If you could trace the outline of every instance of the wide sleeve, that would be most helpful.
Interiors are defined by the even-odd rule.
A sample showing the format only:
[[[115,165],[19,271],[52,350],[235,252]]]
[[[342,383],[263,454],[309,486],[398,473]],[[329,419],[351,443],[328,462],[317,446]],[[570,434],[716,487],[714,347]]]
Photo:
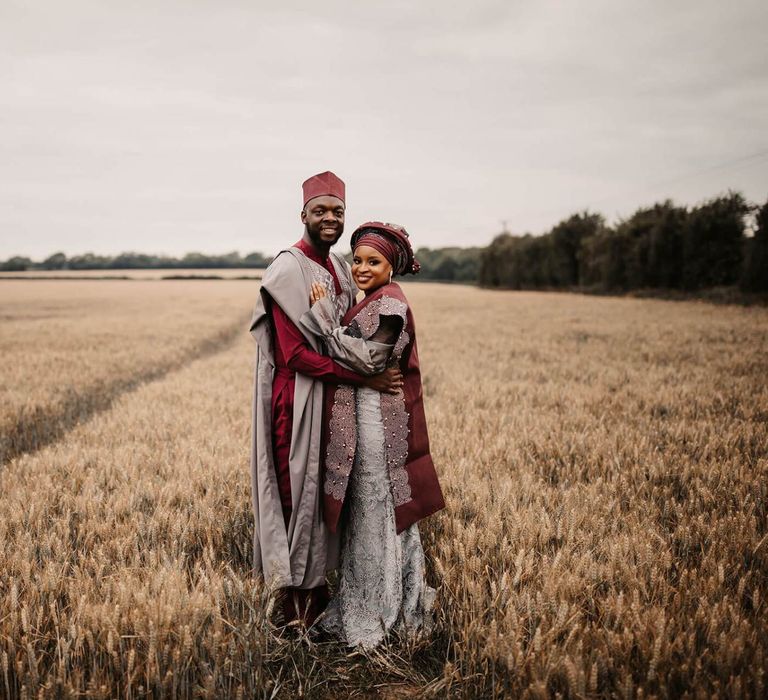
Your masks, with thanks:
[[[317,302],[301,318],[301,324],[306,330],[323,339],[328,353],[335,360],[359,373],[369,375],[384,371],[402,327],[402,320],[396,316],[382,316],[376,332],[367,339],[350,334],[350,327],[342,326],[336,314],[334,305],[327,296]]]
[[[310,348],[302,334],[278,304],[271,303],[272,317],[276,338],[289,369],[321,381],[360,384],[362,379],[361,372],[357,373],[353,372],[336,362],[332,358],[321,355]]]

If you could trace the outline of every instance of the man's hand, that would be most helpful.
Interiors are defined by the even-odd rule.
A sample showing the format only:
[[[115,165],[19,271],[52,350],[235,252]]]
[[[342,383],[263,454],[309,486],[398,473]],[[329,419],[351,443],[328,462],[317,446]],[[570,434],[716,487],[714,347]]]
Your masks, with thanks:
[[[310,305],[313,305],[321,299],[327,296],[325,288],[322,284],[317,282],[313,282],[311,286],[310,299]]]
[[[368,377],[364,380],[363,385],[382,393],[395,394],[399,393],[403,386],[403,375],[398,367],[388,368],[379,374]]]

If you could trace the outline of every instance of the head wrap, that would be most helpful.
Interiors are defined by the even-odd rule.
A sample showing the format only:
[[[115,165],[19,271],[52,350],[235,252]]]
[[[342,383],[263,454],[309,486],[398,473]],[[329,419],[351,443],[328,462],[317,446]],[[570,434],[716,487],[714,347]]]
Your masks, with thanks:
[[[398,257],[398,248],[394,241],[373,229],[363,233],[356,239],[355,247],[366,246],[373,248],[383,255],[394,269],[396,265]]]
[[[414,255],[409,239],[409,235],[404,227],[395,224],[372,221],[362,224],[352,235],[351,244],[353,251],[360,245],[367,245],[379,251],[392,265],[394,275],[415,274],[419,272],[420,266]]]
[[[334,196],[345,202],[345,183],[333,173],[329,171],[325,171],[309,178],[302,184],[303,196],[303,206],[305,206],[310,199],[321,196]]]

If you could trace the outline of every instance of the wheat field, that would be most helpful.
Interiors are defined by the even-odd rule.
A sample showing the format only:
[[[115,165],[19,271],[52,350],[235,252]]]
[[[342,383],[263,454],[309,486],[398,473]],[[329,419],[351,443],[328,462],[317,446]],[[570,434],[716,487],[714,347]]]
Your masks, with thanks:
[[[253,283],[234,281],[169,281],[135,282],[119,280],[97,283],[89,281],[3,281],[2,286],[0,349],[4,361],[0,373],[0,462],[56,439],[87,414],[106,408],[113,397],[140,383],[156,379],[206,351],[214,351],[242,331],[243,306],[252,291]]]
[[[431,582],[438,590],[434,629],[427,639],[393,639],[382,649],[365,653],[310,641],[300,628],[280,628],[270,594],[250,571],[251,512],[248,464],[252,345],[246,326],[259,283],[247,281],[0,281],[1,414],[3,457],[0,476],[0,697],[515,698],[763,697],[768,643],[768,310],[697,303],[483,290],[462,286],[413,283],[404,287],[415,309],[433,453],[446,495],[447,509],[421,524]]]

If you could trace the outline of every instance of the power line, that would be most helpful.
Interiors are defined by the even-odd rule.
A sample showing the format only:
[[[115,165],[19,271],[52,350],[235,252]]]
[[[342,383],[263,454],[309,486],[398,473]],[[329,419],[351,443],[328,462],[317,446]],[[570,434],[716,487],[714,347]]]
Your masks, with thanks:
[[[628,190],[592,201],[586,206],[579,209],[587,209],[604,205],[618,199],[624,199],[642,194],[651,190],[690,179],[708,173],[726,169],[736,166],[740,167],[757,165],[764,161],[768,161],[768,150],[761,150],[748,155],[742,156],[694,170],[684,174],[645,185],[642,189],[638,188]],[[548,216],[556,216],[561,210],[551,210],[536,214],[537,217]]]
[[[649,186],[656,187],[671,184],[700,175],[700,174],[725,169],[737,164],[754,160],[755,162],[750,164],[756,164],[763,160],[768,159],[768,150],[757,152],[750,155],[737,158],[714,165],[698,169],[677,177],[660,181]]]

